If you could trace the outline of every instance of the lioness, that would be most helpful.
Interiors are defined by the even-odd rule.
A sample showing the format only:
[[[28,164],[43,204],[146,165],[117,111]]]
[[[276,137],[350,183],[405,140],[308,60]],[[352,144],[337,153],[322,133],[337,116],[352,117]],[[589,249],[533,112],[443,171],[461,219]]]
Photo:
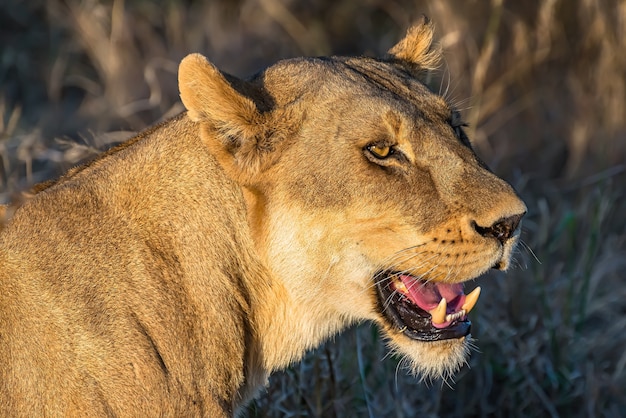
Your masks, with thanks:
[[[438,59],[439,49],[432,47],[433,25],[424,19],[382,58],[350,57],[304,58],[281,61],[246,81],[224,74],[198,53],[184,58],[179,69],[180,94],[187,111],[142,133],[89,164],[74,169],[39,192],[17,210],[0,235],[0,416],[230,416],[266,382],[270,373],[300,359],[304,352],[354,323],[367,320],[377,323],[393,348],[409,358],[414,372],[436,377],[454,372],[466,359],[470,323],[467,314],[476,303],[479,289],[465,295],[462,284],[492,268],[507,269],[525,207],[509,185],[489,171],[471,149],[458,112],[418,80]]]

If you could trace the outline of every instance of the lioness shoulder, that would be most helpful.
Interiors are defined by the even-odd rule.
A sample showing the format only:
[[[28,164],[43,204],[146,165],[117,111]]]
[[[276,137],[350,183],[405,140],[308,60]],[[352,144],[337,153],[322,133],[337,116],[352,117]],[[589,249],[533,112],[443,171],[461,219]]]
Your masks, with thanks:
[[[507,269],[517,239],[520,220],[526,209],[511,187],[486,168],[469,145],[459,113],[420,81],[422,73],[435,65],[440,51],[432,46],[433,25],[424,19],[382,58],[354,57],[304,58],[283,60],[245,81],[224,74],[199,54],[189,55],[179,66],[179,89],[187,111],[43,187],[18,209],[0,232],[0,416],[230,416],[264,384],[271,373],[301,358],[306,351],[358,321],[375,321],[393,348],[409,359],[414,373],[442,377],[457,370],[466,358],[471,323],[468,317],[480,290],[464,291],[464,283],[492,268]]]

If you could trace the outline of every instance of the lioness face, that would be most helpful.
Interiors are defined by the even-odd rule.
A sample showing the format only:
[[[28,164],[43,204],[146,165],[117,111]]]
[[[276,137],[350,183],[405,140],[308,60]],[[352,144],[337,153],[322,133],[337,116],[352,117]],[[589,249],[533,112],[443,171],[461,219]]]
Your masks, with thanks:
[[[325,82],[316,86],[296,140],[282,152],[280,160],[268,170],[270,181],[264,189],[267,222],[258,234],[257,240],[267,243],[266,258],[300,298],[312,298],[321,309],[355,320],[367,318],[380,324],[394,346],[409,357],[417,370],[430,374],[456,367],[463,358],[470,326],[467,315],[477,300],[479,289],[465,296],[463,283],[480,275],[491,268],[507,269],[518,234],[518,224],[526,209],[509,185],[490,172],[477,158],[463,132],[459,115],[442,99],[389,63],[360,58],[288,64],[316,67]],[[266,74],[266,84],[272,77],[272,70]],[[323,78],[324,71],[334,73]]]
[[[237,108],[206,112],[210,99],[192,101],[201,93],[180,91],[193,119],[206,121],[207,143],[229,174],[244,187],[251,230],[260,256],[274,275],[280,278],[303,316],[313,318],[312,332],[325,336],[355,321],[372,320],[379,324],[395,349],[406,356],[416,373],[444,376],[458,368],[465,360],[470,330],[468,314],[476,302],[480,289],[465,293],[463,283],[493,268],[507,270],[518,237],[519,221],[527,209],[509,185],[489,171],[473,151],[463,131],[460,115],[441,97],[431,92],[415,75],[432,61],[432,27],[427,23],[412,29],[385,59],[336,57],[320,59],[298,59],[279,62],[246,83],[234,85],[227,93],[242,98]],[[220,142],[209,140],[217,135],[225,139]],[[197,66],[210,66],[197,58]]]

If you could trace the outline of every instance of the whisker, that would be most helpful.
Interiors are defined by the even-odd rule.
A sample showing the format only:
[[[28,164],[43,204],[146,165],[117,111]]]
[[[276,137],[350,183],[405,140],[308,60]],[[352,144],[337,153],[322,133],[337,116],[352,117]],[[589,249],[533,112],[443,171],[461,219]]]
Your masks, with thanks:
[[[446,89],[443,95],[444,99],[448,100],[447,99],[449,96],[449,92],[451,84],[451,74],[449,70],[447,73],[448,74],[447,79],[447,84]]]
[[[382,262],[381,264],[388,264],[384,269],[379,272],[374,276],[375,283],[379,276],[384,276],[386,271],[393,270],[394,267],[404,263],[424,253],[419,252],[408,254],[403,254],[406,252],[414,249],[426,244],[421,244],[421,245],[410,247],[397,252],[392,255]]]
[[[422,259],[420,264],[413,266],[410,268],[406,269],[396,272],[398,276],[407,273],[411,273],[416,270],[422,267],[430,262],[430,259]],[[394,264],[398,265],[406,262],[422,254],[416,253],[402,259],[398,262]],[[378,284],[380,284],[379,277],[385,274],[385,272],[379,272],[374,278],[374,282],[371,286]],[[390,276],[384,276],[382,280],[390,280]],[[430,257],[431,259],[437,257],[434,255]],[[393,264],[390,267],[392,270],[394,266]],[[388,268],[386,271],[390,270]]]
[[[447,62],[444,57],[444,63],[446,64],[443,70],[442,76],[440,80],[440,83],[438,91],[438,95],[444,97],[445,99],[445,95],[442,95],[442,88],[446,77],[446,73],[450,74],[449,73],[449,69],[447,63]]]
[[[543,264],[542,263],[536,255],[529,245],[525,243],[521,238],[519,241],[519,242],[524,248],[528,250],[528,251],[539,264]]]

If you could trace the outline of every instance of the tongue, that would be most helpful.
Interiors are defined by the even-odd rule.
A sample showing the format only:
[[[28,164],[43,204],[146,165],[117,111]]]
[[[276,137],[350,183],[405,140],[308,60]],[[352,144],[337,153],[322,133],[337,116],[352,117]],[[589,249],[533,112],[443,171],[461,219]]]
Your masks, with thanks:
[[[464,300],[463,284],[459,283],[453,284],[422,282],[415,279],[414,277],[406,275],[401,275],[400,278],[408,290],[410,300],[423,310],[430,311],[438,305],[442,298],[445,298],[448,304],[448,309],[454,312],[463,304]]]

